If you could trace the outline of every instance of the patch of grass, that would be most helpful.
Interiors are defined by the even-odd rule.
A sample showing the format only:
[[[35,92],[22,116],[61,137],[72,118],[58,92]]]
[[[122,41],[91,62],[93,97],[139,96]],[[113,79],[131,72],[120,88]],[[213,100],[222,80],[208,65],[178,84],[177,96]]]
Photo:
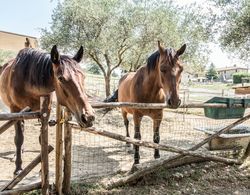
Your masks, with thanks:
[[[216,90],[221,89],[219,90],[226,89],[232,89],[233,84],[225,83],[213,82],[215,83],[195,83],[190,85],[189,87],[196,88],[201,88],[213,90]]]

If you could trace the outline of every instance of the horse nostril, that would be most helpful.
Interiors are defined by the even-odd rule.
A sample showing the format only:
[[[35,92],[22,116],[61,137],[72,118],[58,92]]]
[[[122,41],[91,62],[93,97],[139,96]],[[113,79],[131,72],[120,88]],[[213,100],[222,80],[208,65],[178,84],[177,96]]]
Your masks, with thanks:
[[[81,118],[82,122],[86,124],[87,122],[86,115],[82,114]]]
[[[172,104],[170,98],[167,102],[167,103],[170,107]]]
[[[91,115],[88,117],[88,121],[92,122],[93,121],[95,120],[95,116]]]

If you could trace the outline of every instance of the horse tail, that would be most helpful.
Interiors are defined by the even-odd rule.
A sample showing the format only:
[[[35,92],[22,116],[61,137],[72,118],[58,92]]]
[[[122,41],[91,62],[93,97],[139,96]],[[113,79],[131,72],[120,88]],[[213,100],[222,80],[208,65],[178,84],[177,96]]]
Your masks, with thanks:
[[[113,94],[112,96],[108,97],[103,101],[105,102],[117,102],[118,100],[118,88]]]
[[[106,98],[104,101],[105,102],[117,102],[118,100],[118,89],[112,94],[114,95],[110,95],[112,96]],[[115,108],[106,108],[102,111],[104,111],[102,118],[103,117],[109,112]]]

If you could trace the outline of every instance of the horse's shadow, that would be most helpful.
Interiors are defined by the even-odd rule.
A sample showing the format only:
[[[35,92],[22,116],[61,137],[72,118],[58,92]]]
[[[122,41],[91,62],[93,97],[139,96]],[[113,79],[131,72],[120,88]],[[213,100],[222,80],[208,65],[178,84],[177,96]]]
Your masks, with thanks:
[[[127,155],[123,147],[116,146],[96,147],[88,147],[81,145],[75,145],[73,146],[72,169],[72,178],[75,179],[83,179],[102,176],[109,174],[113,174],[117,172],[121,171],[122,165],[122,161],[124,162],[126,158],[124,158],[125,156],[123,155]]]
[[[7,151],[9,152],[4,152],[0,153],[0,158],[7,160],[12,161],[15,153],[15,151]],[[10,157],[11,156],[13,157]]]

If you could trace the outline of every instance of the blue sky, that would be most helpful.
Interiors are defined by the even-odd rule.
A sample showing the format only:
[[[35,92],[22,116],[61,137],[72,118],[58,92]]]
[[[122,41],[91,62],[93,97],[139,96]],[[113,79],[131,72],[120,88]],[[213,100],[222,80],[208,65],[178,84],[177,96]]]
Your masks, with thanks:
[[[40,36],[40,29],[45,27],[49,28],[51,20],[51,15],[53,11],[57,4],[58,0],[1,0],[0,23],[0,30],[5,31],[28,35],[38,37]],[[211,61],[218,67],[225,66],[225,65],[229,66],[234,64],[236,62],[229,59],[226,53],[223,53],[221,49],[216,44],[211,44],[212,49],[213,51],[210,57]],[[199,3],[205,2],[205,0],[176,0],[178,3],[183,5],[191,3],[195,1]]]
[[[39,29],[41,28],[48,27],[51,21],[51,17],[52,11],[57,5],[57,0],[52,0],[54,1],[48,0],[1,0],[0,23],[0,30],[12,32],[22,34],[39,37]]]

